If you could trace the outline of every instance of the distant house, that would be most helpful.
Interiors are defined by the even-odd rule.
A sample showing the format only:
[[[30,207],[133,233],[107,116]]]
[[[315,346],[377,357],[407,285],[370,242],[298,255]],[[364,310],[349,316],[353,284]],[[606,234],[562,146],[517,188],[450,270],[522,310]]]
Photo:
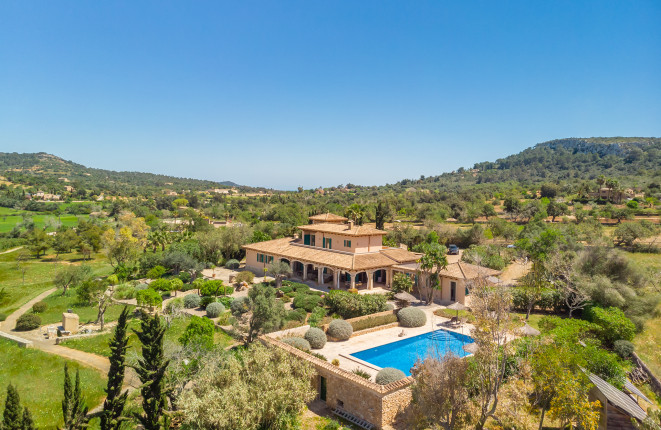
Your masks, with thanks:
[[[633,198],[636,195],[632,189],[619,190],[615,190],[605,187],[601,187],[598,192],[588,193],[591,198],[605,199],[610,200],[614,202],[621,202],[625,200]]]
[[[599,400],[602,406],[599,427],[600,430],[631,430],[635,429],[632,423],[632,419],[641,422],[647,417],[646,411],[641,407],[641,403],[646,407],[653,403],[629,381],[625,384],[624,391],[620,390],[596,375],[589,373],[587,375],[594,386],[590,392],[590,401]]]

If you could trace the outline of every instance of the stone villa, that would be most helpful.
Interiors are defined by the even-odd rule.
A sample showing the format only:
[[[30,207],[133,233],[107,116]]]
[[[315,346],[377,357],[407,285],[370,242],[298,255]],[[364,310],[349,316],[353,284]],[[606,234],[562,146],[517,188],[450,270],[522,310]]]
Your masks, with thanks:
[[[376,288],[389,289],[395,272],[406,273],[418,281],[418,261],[421,254],[409,251],[404,247],[389,247],[383,245],[383,237],[388,232],[369,226],[357,226],[346,218],[329,213],[309,217],[311,224],[299,226],[301,233],[299,237],[278,239],[245,245],[246,257],[246,268],[258,274],[263,274],[269,263],[280,259],[290,265],[294,277],[333,289],[357,289],[362,293]],[[460,262],[448,265],[441,275],[441,292],[435,296],[435,301],[442,303],[458,301],[464,304],[467,291],[466,280],[497,275],[500,272]]]

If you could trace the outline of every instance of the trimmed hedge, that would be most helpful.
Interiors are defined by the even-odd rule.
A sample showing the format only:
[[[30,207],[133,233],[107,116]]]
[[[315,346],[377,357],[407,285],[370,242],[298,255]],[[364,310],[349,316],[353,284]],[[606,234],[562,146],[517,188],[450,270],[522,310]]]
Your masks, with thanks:
[[[397,313],[397,317],[400,323],[404,327],[420,327],[425,325],[427,320],[426,314],[422,310],[415,308],[411,307],[407,307],[402,309]]]
[[[16,331],[28,331],[36,329],[40,327],[41,323],[41,318],[38,314],[25,313],[18,318],[16,324]]]
[[[282,342],[292,346],[300,350],[308,352],[310,351],[311,347],[308,341],[302,338],[298,337],[289,337],[281,340]]]
[[[357,321],[353,321],[350,323],[352,327],[354,332],[392,323],[397,322],[398,318],[396,314],[392,313],[392,314],[377,316],[368,317],[368,318]]]
[[[386,295],[372,294],[360,295],[341,290],[333,290],[325,296],[325,302],[329,309],[331,314],[336,313],[345,319],[348,319],[371,314],[386,311],[387,299]]]
[[[41,313],[45,312],[48,308],[48,304],[44,301],[40,301],[33,304],[32,309],[33,313]]]
[[[382,369],[377,373],[375,378],[375,382],[380,385],[386,385],[399,380],[406,378],[405,373],[398,369],[388,367]]]
[[[325,345],[327,341],[327,337],[323,330],[318,328],[312,327],[305,333],[304,337],[309,343],[312,349],[322,349]]]
[[[212,303],[210,303],[206,308],[206,313],[207,317],[211,318],[215,318],[219,316],[223,313],[225,312],[225,307],[222,303],[216,302]]]
[[[329,325],[327,332],[328,336],[341,341],[349,339],[353,333],[353,329],[350,323],[344,320],[334,319]]]

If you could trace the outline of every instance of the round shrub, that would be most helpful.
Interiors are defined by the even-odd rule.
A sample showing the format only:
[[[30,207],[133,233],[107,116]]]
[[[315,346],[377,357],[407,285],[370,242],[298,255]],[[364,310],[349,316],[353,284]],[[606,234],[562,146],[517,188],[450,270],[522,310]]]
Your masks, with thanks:
[[[427,320],[426,315],[422,310],[415,308],[411,307],[407,307],[400,310],[397,314],[398,319],[401,326],[406,327],[420,327],[425,325]]]
[[[43,301],[35,302],[32,308],[33,313],[42,313],[46,311],[48,307],[48,305],[47,303]]]
[[[235,282],[239,283],[244,282],[251,284],[253,283],[255,275],[252,272],[248,271],[242,271],[237,274],[235,278]]]
[[[225,267],[228,269],[235,270],[239,268],[240,264],[238,260],[234,259],[230,259],[225,263]]]
[[[387,303],[385,309],[386,311],[390,310],[394,310],[395,308],[393,304],[389,303]]]
[[[147,290],[145,289],[149,288],[149,286],[148,284],[143,283],[141,284],[137,284],[139,285],[135,286],[135,291]]]
[[[289,285],[282,285],[284,286],[280,287],[280,290],[285,294],[291,293],[293,290],[293,288]]]
[[[154,290],[159,291],[168,292],[172,290],[172,285],[170,281],[166,279],[160,278],[153,281],[148,286]]]
[[[309,343],[312,349],[322,349],[325,345],[327,341],[327,337],[323,330],[318,328],[312,327],[305,333],[304,337]]]
[[[114,298],[119,300],[123,300],[135,298],[136,291],[136,287],[132,286],[133,285],[126,283],[128,284],[122,284],[115,287],[114,292]]]
[[[294,298],[293,303],[293,307],[298,309],[299,308],[305,309],[308,312],[312,312],[313,309],[319,305],[322,300],[319,296],[315,295],[301,294],[297,294]]]
[[[201,298],[199,295],[195,294],[190,294],[185,296],[184,297],[184,307],[190,309],[199,307],[201,302]]]
[[[629,341],[625,340],[618,340],[614,342],[614,350],[620,357],[625,358],[629,358],[633,353],[635,348],[633,344]]]
[[[231,302],[231,310],[232,314],[236,315],[238,314],[242,314],[248,311],[249,309],[249,298],[244,296],[245,297],[240,297]]]
[[[306,340],[302,338],[298,337],[287,337],[289,338],[282,339],[282,342],[292,346],[300,350],[306,351],[310,351],[311,347],[309,342]]]
[[[391,383],[405,378],[407,376],[401,370],[393,368],[388,367],[382,369],[377,373],[375,378],[375,382],[380,385],[386,385]]]
[[[338,319],[334,319],[329,325],[327,332],[328,336],[341,341],[349,339],[353,333],[353,329],[350,323],[344,320]]]
[[[117,275],[116,274],[112,274],[108,276],[107,279],[108,284],[113,286],[118,284],[119,280]]]
[[[223,313],[225,312],[225,308],[223,304],[218,302],[213,302],[215,303],[210,303],[206,308],[206,313],[207,317],[211,318],[215,318],[219,316]]]
[[[39,315],[26,313],[26,314],[21,315],[18,319],[16,323],[16,331],[27,331],[37,329],[41,324],[41,318]]]

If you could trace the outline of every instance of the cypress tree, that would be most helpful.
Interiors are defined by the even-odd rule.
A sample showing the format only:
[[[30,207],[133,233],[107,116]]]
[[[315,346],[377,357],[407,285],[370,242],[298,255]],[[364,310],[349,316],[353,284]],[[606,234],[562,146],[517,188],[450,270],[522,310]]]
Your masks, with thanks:
[[[23,410],[22,425],[21,429],[24,430],[36,430],[36,427],[34,423],[30,412],[26,406]]]
[[[3,430],[21,430],[22,426],[22,409],[20,405],[20,399],[17,389],[10,383],[7,388],[7,393],[3,415]]]
[[[127,322],[129,314],[129,309],[125,307],[120,316],[115,330],[114,337],[109,343],[111,352],[110,361],[110,368],[108,374],[108,382],[106,390],[107,397],[104,403],[103,410],[101,417],[101,430],[119,430],[126,418],[122,416],[129,391],[121,393],[125,372],[125,357],[128,343],[127,330]]]
[[[64,383],[64,398],[62,402],[62,406],[64,421],[64,430],[77,430],[86,428],[88,419],[87,416],[88,409],[84,404],[80,384],[79,369],[76,372],[75,384],[72,384],[68,369],[68,365],[65,363],[64,372],[65,376]]]
[[[164,377],[169,361],[164,359],[163,344],[163,337],[166,329],[162,324],[158,314],[152,317],[145,313],[142,318],[141,325],[141,331],[134,330],[142,344],[142,358],[138,360],[136,371],[142,383],[141,390],[144,414],[136,416],[146,430],[159,430],[163,427],[167,428],[167,423],[162,420],[164,410],[167,404],[164,386]]]

